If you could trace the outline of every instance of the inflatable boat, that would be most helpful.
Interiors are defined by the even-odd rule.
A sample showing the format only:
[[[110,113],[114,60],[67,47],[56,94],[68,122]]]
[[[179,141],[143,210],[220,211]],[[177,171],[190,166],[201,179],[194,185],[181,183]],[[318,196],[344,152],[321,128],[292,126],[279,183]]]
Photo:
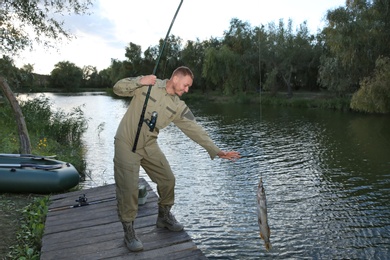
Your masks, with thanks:
[[[0,154],[0,192],[19,193],[37,193],[44,194],[62,192],[70,189],[74,187],[79,183],[80,177],[78,172],[72,164],[54,159],[54,156],[25,155],[21,154]]]

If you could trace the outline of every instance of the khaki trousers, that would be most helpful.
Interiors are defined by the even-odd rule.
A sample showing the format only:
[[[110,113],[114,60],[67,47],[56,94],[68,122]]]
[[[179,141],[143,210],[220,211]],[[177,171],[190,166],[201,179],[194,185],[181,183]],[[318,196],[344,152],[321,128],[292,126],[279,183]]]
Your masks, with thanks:
[[[153,182],[157,184],[157,190],[159,197],[158,204],[162,206],[172,206],[174,203],[174,197],[175,177],[165,156],[160,149],[156,142],[146,148],[147,152],[143,149],[139,149],[136,153],[131,152],[132,146],[120,140],[115,139],[114,169],[114,173],[116,188],[116,194],[119,218],[121,222],[130,222],[135,220],[138,210],[138,186],[140,165],[143,168]]]

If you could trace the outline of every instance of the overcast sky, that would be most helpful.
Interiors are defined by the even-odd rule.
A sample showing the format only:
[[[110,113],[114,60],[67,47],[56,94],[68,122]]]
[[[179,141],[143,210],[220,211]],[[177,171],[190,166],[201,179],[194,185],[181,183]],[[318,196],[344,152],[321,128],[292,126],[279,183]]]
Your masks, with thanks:
[[[19,68],[28,63],[34,65],[34,72],[44,74],[50,74],[55,64],[61,61],[71,61],[81,68],[87,65],[95,66],[99,71],[110,66],[112,58],[124,61],[125,48],[131,42],[141,45],[143,52],[150,46],[158,45],[159,39],[164,38],[181,0],[96,0],[90,15],[67,17],[64,25],[78,38],[58,45],[58,50],[44,50],[36,48],[32,51],[23,52],[19,58],[14,61]],[[188,40],[194,41],[198,38],[202,41],[214,37],[222,37],[224,32],[229,29],[231,19],[236,18],[248,23],[253,27],[272,22],[278,22],[281,18],[286,22],[290,17],[293,21],[294,28],[306,20],[309,28],[313,34],[324,25],[324,18],[326,11],[345,5],[345,0],[324,0],[320,1],[306,0],[273,0],[269,1],[257,0],[184,0],[170,34],[183,38],[183,44]]]

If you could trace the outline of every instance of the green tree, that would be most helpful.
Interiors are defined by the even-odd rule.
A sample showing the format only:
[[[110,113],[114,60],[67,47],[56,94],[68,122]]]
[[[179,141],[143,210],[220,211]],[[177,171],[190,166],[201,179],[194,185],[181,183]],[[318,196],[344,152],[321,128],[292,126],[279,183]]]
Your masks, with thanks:
[[[32,64],[26,64],[18,71],[20,71],[21,81],[21,86],[24,88],[29,88],[31,91],[34,86],[34,73],[33,75],[34,68]]]
[[[263,54],[268,71],[267,74],[268,77],[275,77],[274,79],[266,78],[266,87],[272,87],[271,91],[277,92],[280,84],[286,86],[289,98],[293,95],[293,89],[297,89],[302,86],[310,85],[316,82],[315,78],[316,74],[312,75],[312,74],[319,62],[319,58],[318,49],[315,43],[315,37],[309,33],[306,22],[302,23],[297,30],[293,33],[292,22],[290,18],[286,27],[284,23],[282,19],[279,22],[278,27],[273,23],[268,24],[268,33],[265,45],[266,45],[266,52]]]
[[[354,110],[366,112],[371,113],[390,113],[390,58],[386,57],[381,57],[377,59],[375,71],[372,77],[368,77],[362,80],[360,89],[353,95],[351,102],[351,108]]]
[[[320,89],[317,83],[318,73],[318,69],[320,62],[320,57],[322,53],[322,46],[321,39],[309,33],[308,27],[306,22],[302,22],[296,32],[293,42],[293,57],[292,64],[295,68],[295,72],[292,76],[291,82],[294,89],[303,89],[313,91]]]
[[[111,68],[106,68],[108,69],[104,69],[100,71],[99,72],[98,74],[99,78],[99,82],[98,86],[102,88],[109,88],[111,87],[116,83],[112,81],[110,77],[111,75]]]
[[[32,48],[34,42],[48,46],[54,46],[56,42],[64,38],[70,38],[71,34],[65,30],[63,21],[59,20],[62,17],[57,14],[84,14],[92,4],[92,0],[54,0],[50,1],[42,0],[35,0],[31,1],[23,0],[2,0],[0,4],[1,11],[0,14],[0,51],[9,54],[16,53],[27,48]]]
[[[11,84],[17,87],[19,87],[20,83],[20,77],[19,70],[15,67],[13,59],[11,57],[3,55],[1,59],[0,60],[0,77],[2,77]]]
[[[218,86],[222,87],[222,91],[226,94],[233,94],[241,92],[246,92],[252,89],[256,89],[257,81],[256,77],[258,70],[258,54],[256,41],[253,41],[254,37],[253,38],[254,33],[249,24],[235,18],[231,20],[229,30],[224,32],[224,38],[221,43],[211,42],[211,46],[206,49],[203,67],[202,74],[208,84],[210,84],[212,89],[214,89]]]
[[[258,40],[257,35],[248,22],[244,22],[234,17],[231,21],[229,30],[224,32],[224,37],[222,44],[227,46],[234,55],[232,58],[237,61],[229,65],[229,70],[228,85],[231,93],[254,91],[258,85],[259,59],[258,50]]]
[[[144,57],[142,63],[142,67],[140,71],[140,74],[145,75],[151,74],[153,72],[157,58],[158,58],[159,52],[158,46],[149,46],[144,52]]]
[[[177,68],[179,66],[182,47],[182,39],[173,35],[170,35],[168,39],[162,54],[157,72],[157,76],[161,78],[166,78],[170,77],[173,70]],[[159,52],[161,51],[163,44],[164,40],[160,38],[159,47]]]
[[[206,89],[206,85],[202,77],[201,78],[202,73],[202,69],[204,60],[205,52],[205,45],[200,42],[198,38],[195,42],[189,40],[186,44],[181,53],[181,59],[180,59],[182,64],[190,68],[193,72],[195,76],[193,84],[193,87],[201,87],[203,93]]]
[[[68,61],[64,61],[56,64],[55,63],[55,67],[52,71],[50,77],[50,83],[51,87],[62,89],[66,91],[74,91],[78,89],[82,86],[83,80],[83,73],[82,69],[76,66],[75,64]]]
[[[64,38],[69,38],[72,36],[63,28],[63,21],[59,20],[62,17],[57,14],[71,13],[78,14],[84,14],[87,9],[91,4],[91,0],[54,0],[50,1],[42,0],[26,1],[28,0],[2,0],[0,3],[0,50],[2,54],[17,55],[19,51],[29,47],[32,49],[34,42],[48,46],[53,46],[54,43]],[[23,115],[19,105],[12,92],[3,74],[0,74],[0,86],[4,94],[11,104],[15,117],[17,123],[20,140],[20,153],[31,153],[31,146]]]
[[[211,89],[214,90],[218,87],[226,94],[233,94],[242,91],[242,88],[245,83],[244,82],[245,76],[239,75],[243,73],[243,72],[240,66],[243,63],[238,54],[233,52],[227,45],[223,45],[220,49],[212,48],[207,48],[205,58],[202,74],[208,84],[212,86]]]
[[[205,53],[205,57],[203,65],[202,76],[211,90],[215,90],[218,86],[222,85],[224,78],[224,68],[221,66],[220,61],[220,56],[218,52],[218,49],[214,47],[211,47],[206,49]]]
[[[87,65],[89,66],[84,66],[82,69],[83,77],[82,75],[83,82],[82,87],[93,88],[97,88],[101,87],[101,82],[100,77],[98,73],[97,68],[91,65]]]
[[[141,54],[141,46],[139,45],[133,44],[135,43],[130,42],[128,47],[126,47],[126,49],[125,56],[126,56],[128,60],[127,59],[128,64],[129,76],[135,76],[140,75],[142,59]]]
[[[130,77],[131,73],[130,72],[126,67],[126,63],[129,63],[125,61],[121,61],[114,59],[111,60],[110,71],[110,78],[111,82],[116,82],[121,79],[126,77]]]
[[[322,32],[325,41],[324,52],[321,62],[319,78],[320,84],[324,87],[342,94],[354,91],[359,87],[359,82],[364,78],[370,76],[374,69],[376,59],[380,56],[390,56],[390,49],[387,47],[390,40],[390,2],[386,0],[369,1],[365,0],[358,0],[352,1],[348,0],[345,7],[341,7],[334,10],[328,11],[326,17],[327,25]]]

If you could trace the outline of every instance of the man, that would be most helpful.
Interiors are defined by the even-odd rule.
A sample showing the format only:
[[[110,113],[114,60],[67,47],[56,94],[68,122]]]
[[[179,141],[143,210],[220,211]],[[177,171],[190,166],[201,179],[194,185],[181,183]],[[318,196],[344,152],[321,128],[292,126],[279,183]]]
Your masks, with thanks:
[[[177,126],[190,138],[206,149],[212,160],[217,156],[224,159],[234,160],[240,158],[239,153],[234,151],[226,152],[219,149],[212,141],[202,127],[198,125],[192,113],[186,105],[179,97],[187,93],[193,82],[194,75],[188,67],[179,67],[172,73],[170,80],[161,80],[152,75],[127,78],[118,81],[113,88],[115,94],[122,96],[128,96],[133,97],[128,109],[118,127],[115,137],[114,172],[116,187],[116,194],[118,205],[118,213],[124,229],[126,245],[130,251],[138,251],[143,250],[143,245],[135,233],[133,223],[136,217],[138,209],[138,182],[140,165],[144,169],[153,182],[157,183],[157,190],[159,197],[157,227],[166,228],[172,231],[183,231],[183,226],[175,219],[170,210],[174,203],[174,196],[175,178],[167,160],[157,144],[157,137],[160,130],[167,126],[172,122]],[[152,87],[145,114],[146,123],[142,125],[135,152],[132,152],[136,136],[137,130],[147,91],[150,84]],[[156,120],[154,125],[147,124],[153,122],[152,113]]]

